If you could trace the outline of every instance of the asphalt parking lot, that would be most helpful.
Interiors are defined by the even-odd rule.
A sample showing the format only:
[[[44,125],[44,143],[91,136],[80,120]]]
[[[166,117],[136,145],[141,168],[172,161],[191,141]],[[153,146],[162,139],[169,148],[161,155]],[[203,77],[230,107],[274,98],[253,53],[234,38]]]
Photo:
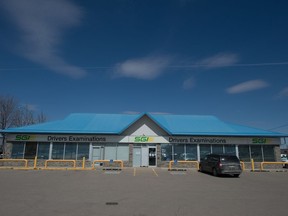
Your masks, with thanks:
[[[288,172],[269,172],[261,173],[245,172],[238,178],[224,177],[220,178],[194,171],[180,172],[170,172],[166,169],[138,168],[127,168],[120,172],[116,171],[43,171],[0,170],[1,199],[0,206],[1,216],[32,216],[36,215],[47,216],[55,215],[84,216],[92,215],[111,216],[148,216],[153,215],[162,216],[180,216],[184,215],[207,216],[232,216],[262,216],[287,215],[287,206]]]

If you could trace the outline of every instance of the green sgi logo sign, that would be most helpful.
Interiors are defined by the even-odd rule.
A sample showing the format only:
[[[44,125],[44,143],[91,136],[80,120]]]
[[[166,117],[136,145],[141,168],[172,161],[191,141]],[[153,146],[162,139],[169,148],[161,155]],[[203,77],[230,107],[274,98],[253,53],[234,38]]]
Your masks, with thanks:
[[[30,137],[32,136],[26,135],[16,135],[16,139],[14,140],[19,141],[25,141],[30,140]]]
[[[135,140],[133,141],[138,142],[148,142],[151,141],[149,142],[153,141],[153,138],[152,137],[140,136],[135,137]]]
[[[253,144],[263,144],[267,143],[267,139],[265,138],[253,138],[252,141]]]

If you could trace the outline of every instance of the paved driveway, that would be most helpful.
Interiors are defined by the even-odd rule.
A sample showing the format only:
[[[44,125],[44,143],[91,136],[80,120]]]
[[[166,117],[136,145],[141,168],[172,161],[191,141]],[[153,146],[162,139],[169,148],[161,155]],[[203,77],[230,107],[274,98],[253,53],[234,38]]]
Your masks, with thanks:
[[[77,216],[104,216],[108,215],[115,216],[121,215],[126,216],[162,216],[178,216],[183,215],[210,216],[258,216],[287,215],[287,206],[288,172],[277,172],[257,173],[245,172],[238,178],[217,178],[207,174],[199,173],[195,171],[181,172],[169,172],[163,169],[141,168],[128,168],[121,172],[109,171],[26,171],[0,170],[1,199],[0,206],[1,215],[6,216],[58,216],[62,215]]]

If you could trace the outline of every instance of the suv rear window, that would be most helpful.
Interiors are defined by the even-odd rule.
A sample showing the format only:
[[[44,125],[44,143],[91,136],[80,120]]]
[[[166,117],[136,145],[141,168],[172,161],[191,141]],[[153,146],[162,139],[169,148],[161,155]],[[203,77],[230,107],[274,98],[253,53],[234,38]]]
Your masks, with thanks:
[[[221,156],[221,160],[220,158],[221,162],[239,162],[239,159],[235,156]]]

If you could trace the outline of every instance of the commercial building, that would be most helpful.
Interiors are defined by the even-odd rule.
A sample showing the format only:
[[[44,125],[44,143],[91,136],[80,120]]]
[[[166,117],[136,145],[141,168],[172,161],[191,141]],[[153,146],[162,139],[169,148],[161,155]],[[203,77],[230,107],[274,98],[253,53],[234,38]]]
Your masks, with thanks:
[[[16,128],[11,128],[4,130],[7,136],[7,146],[10,158],[18,158],[33,159],[36,155],[40,160],[55,159],[61,160],[66,159],[81,160],[84,156],[87,161],[102,160],[123,160],[125,166],[133,167],[150,166],[167,167],[169,161],[174,160],[199,160],[209,153],[223,153],[236,155],[243,161],[249,162],[252,158],[257,162],[268,161],[280,161],[280,149],[281,137],[286,136],[283,134],[224,122],[213,116],[183,115],[157,114],[143,113],[141,114],[72,114],[63,120],[39,124]]]

